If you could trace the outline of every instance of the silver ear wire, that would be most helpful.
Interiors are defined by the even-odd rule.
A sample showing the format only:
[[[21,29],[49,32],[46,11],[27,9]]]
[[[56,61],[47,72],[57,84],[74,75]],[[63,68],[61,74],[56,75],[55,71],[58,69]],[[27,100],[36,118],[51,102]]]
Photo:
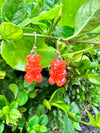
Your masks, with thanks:
[[[37,42],[36,37],[36,32],[34,32],[35,39],[33,49],[32,47],[31,54],[34,52],[36,54],[37,54],[36,49],[37,49],[36,44],[36,40]]]
[[[62,41],[63,37],[60,37],[57,42],[57,50],[56,55],[57,53],[57,59],[56,57],[57,60],[60,59],[62,60],[59,50],[58,46],[61,39]]]

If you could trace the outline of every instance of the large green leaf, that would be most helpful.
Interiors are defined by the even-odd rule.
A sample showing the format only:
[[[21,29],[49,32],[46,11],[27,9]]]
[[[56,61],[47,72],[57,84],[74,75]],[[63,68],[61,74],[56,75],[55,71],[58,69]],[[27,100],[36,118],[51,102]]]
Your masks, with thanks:
[[[17,26],[9,22],[5,22],[0,25],[1,37],[3,39],[19,39],[23,37],[23,30]]]
[[[17,24],[22,21],[26,14],[26,9],[25,5],[24,0],[6,0],[6,1],[3,6],[1,12],[1,17],[2,17],[4,21],[11,22],[15,24]]]
[[[96,75],[91,73],[91,74],[88,75],[88,77],[89,81],[95,84],[98,84],[99,86],[100,82],[100,75]]]
[[[31,53],[29,52],[31,51],[34,44],[34,38],[30,37],[24,37],[23,39],[17,40],[13,40],[7,41],[9,40],[4,40],[2,43],[2,52],[1,50],[2,56],[11,67],[15,69],[24,71],[24,70],[26,63],[26,56]],[[56,50],[54,48],[46,46],[44,43],[44,39],[37,39],[37,48],[38,46],[37,52],[39,55],[40,53],[42,57],[41,59],[41,63],[42,67],[46,67],[50,65],[50,61],[55,58],[56,58]]]
[[[75,19],[76,13],[80,6],[86,2],[88,0],[62,0],[63,7],[62,10],[61,25],[64,26],[69,26],[74,27],[75,23]]]
[[[78,11],[76,16],[75,23],[75,36],[84,34],[91,31],[96,28],[96,27],[100,25],[100,1],[98,0],[90,0],[82,6],[81,7]]]

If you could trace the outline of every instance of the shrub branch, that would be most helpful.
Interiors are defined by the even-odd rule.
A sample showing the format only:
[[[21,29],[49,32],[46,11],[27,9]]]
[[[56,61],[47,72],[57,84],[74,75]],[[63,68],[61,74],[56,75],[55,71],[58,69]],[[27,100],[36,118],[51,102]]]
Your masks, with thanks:
[[[94,44],[100,45],[100,42],[96,41],[92,41],[82,40],[70,40],[70,39],[66,41],[67,40],[63,38],[59,40],[63,42],[67,44],[65,45],[70,45],[72,43],[81,43]],[[54,40],[58,40],[60,38],[48,35],[46,35],[36,34],[36,36],[42,38],[46,38]],[[35,34],[33,33],[34,34],[28,33],[24,33],[24,36],[35,36]]]

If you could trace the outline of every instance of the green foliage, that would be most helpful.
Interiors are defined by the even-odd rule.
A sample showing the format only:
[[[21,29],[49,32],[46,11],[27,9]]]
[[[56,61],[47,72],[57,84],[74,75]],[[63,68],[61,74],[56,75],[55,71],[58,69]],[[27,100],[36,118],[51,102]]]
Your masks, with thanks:
[[[60,4],[61,0],[44,0],[43,2],[43,6],[44,10],[46,10],[47,11]]]
[[[74,133],[74,131],[75,133],[74,128],[70,119],[69,119],[67,114],[66,113],[64,120],[64,132],[67,133],[71,133],[69,132]]]
[[[28,98],[28,94],[24,92],[20,92],[22,93],[19,93],[17,100],[17,101],[20,107],[21,106],[23,105],[27,102]]]
[[[2,133],[4,129],[4,124],[2,123],[0,123],[0,133]]]
[[[89,125],[95,126],[100,131],[100,112],[97,110],[100,109],[100,45],[95,45],[100,43],[100,14],[100,4],[99,0],[32,0],[2,0],[0,3],[0,53],[0,123],[0,133],[4,132],[27,133],[39,133],[54,132],[59,131],[63,133],[77,133],[77,130],[82,130],[79,124],[79,122]],[[42,82],[39,83],[34,81],[32,83],[28,83],[24,80],[26,60],[26,56],[30,54],[36,41],[36,53],[41,55],[40,64],[43,68],[42,72],[43,78]],[[60,53],[61,58],[66,61],[66,69],[67,73],[66,77],[67,81],[61,88],[54,84],[52,86],[48,81],[49,76],[50,62],[51,60],[56,59],[57,44],[58,38],[59,40],[58,49]],[[87,123],[81,120],[82,116],[82,111],[86,111],[89,118],[89,122]],[[87,104],[92,107],[92,108],[95,113],[96,117],[92,116],[87,109]]]
[[[75,23],[75,31],[76,35],[79,35],[84,34],[91,31],[97,27],[98,25],[99,27],[99,20],[98,22],[99,13],[97,12],[100,12],[100,5],[99,0],[89,0],[88,2],[83,5],[82,6],[78,11],[76,16]]]
[[[2,55],[3,57],[7,62],[9,64],[14,68],[16,68],[18,70],[23,70],[23,72],[26,64],[26,56],[31,53],[29,52],[31,51],[33,46],[32,45],[33,41],[34,43],[34,38],[29,37],[25,37],[19,40],[9,40],[11,41],[4,40],[2,43]],[[43,45],[44,41],[42,38],[41,40],[37,41],[37,45],[38,49],[37,52],[39,55],[40,53],[42,57],[41,59],[41,63],[42,67],[46,67],[50,65],[50,61],[56,57],[56,52],[55,52],[56,50],[54,48],[46,46],[44,43]],[[9,52],[9,56],[8,54]]]
[[[74,33],[74,29],[68,26],[64,26],[57,28],[55,32],[54,31],[54,35],[58,37],[62,37],[66,38],[72,36]]]
[[[9,22],[5,22],[1,24],[0,28],[1,34],[1,38],[4,39],[19,39],[23,37],[23,30],[21,29],[17,26]]]
[[[62,0],[63,7],[62,10],[62,19],[61,22],[62,20],[61,24],[64,26],[67,26],[65,25],[69,26],[74,27],[75,23],[75,17],[77,12],[81,5],[85,3],[87,0],[80,0],[82,1],[78,0],[69,0],[71,1],[67,0]]]
[[[15,24],[17,24],[23,20],[23,19],[26,15],[26,9],[25,5],[24,0],[16,0],[18,1],[14,0],[5,0],[7,1],[3,4],[1,12],[1,16],[3,20],[7,22],[11,22]]]
[[[19,90],[16,84],[11,84],[10,83],[9,88],[14,94],[15,98],[17,97],[18,90]]]
[[[100,84],[100,76],[98,75],[92,74],[92,73],[88,75],[88,77],[89,81],[95,84]]]

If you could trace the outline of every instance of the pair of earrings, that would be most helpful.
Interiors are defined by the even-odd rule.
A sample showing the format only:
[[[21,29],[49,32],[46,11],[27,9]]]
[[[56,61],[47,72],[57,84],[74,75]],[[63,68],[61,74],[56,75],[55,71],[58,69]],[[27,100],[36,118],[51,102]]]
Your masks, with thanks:
[[[27,65],[25,67],[25,71],[28,73],[26,73],[24,78],[26,82],[31,83],[34,81],[39,82],[41,82],[43,78],[42,73],[41,75],[42,67],[41,68],[40,63],[41,55],[37,54],[36,53],[36,33],[35,36],[35,41],[33,49],[31,52],[31,55],[27,55],[26,59],[27,61]],[[66,81],[65,75],[66,77],[67,73],[65,69],[66,65],[66,62],[63,60],[62,59],[60,55],[60,53],[58,49],[58,46],[60,39],[59,37],[57,44],[57,55],[56,59],[51,60],[51,68],[49,72],[50,76],[48,80],[50,84],[56,84],[54,83],[58,84],[56,85],[60,87],[64,85]],[[32,55],[32,52],[35,52],[35,55]]]

